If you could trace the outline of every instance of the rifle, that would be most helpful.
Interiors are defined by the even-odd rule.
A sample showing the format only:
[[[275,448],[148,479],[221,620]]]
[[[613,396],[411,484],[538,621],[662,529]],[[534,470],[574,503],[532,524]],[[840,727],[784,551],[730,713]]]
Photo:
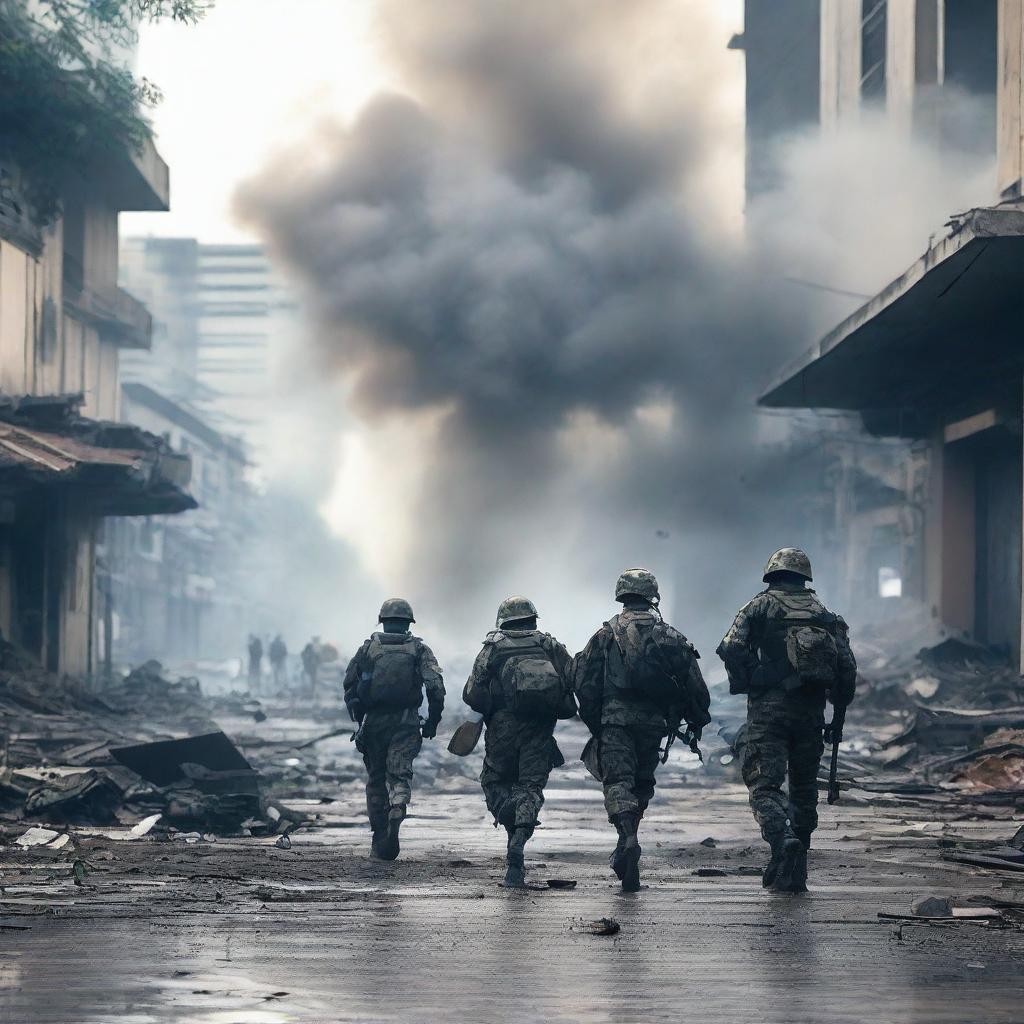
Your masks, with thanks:
[[[688,724],[684,731],[680,731],[681,722],[677,722],[670,729],[665,748],[661,753],[660,761],[663,765],[667,762],[672,745],[677,738],[686,743],[691,752],[697,755],[701,764],[705,762],[698,743],[697,735]]]
[[[840,800],[840,788],[837,776],[839,746],[842,740],[846,710],[845,706],[835,706],[833,713],[832,721],[825,726],[824,735],[825,742],[832,742],[832,748],[827,801],[830,806]]]

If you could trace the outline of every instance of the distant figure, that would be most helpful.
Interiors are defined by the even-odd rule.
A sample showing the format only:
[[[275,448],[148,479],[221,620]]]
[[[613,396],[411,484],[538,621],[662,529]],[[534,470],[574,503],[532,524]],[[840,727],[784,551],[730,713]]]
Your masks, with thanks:
[[[847,622],[827,610],[807,583],[813,579],[809,557],[797,548],[783,548],[771,555],[762,577],[768,587],[741,609],[717,651],[726,666],[731,694],[748,694],[747,717],[741,763],[751,808],[772,855],[763,873],[763,885],[776,891],[793,893],[806,892],[807,856],[813,831],[817,828],[818,770],[823,749],[824,709],[829,699],[841,717],[855,692],[856,662],[849,644]],[[781,789],[788,776],[788,793]]]
[[[439,666],[429,647],[408,630],[415,618],[409,602],[394,597],[384,602],[378,618],[383,630],[374,632],[361,646],[348,665],[343,682],[345,701],[352,719],[357,723],[356,746],[362,755],[367,772],[366,792],[368,816],[372,832],[371,855],[381,860],[394,860],[400,852],[399,831],[411,797],[414,760],[420,751],[423,738],[434,739],[443,711],[445,692]],[[428,717],[421,722],[418,712],[426,691]]]
[[[537,630],[537,609],[530,599],[516,596],[502,601],[497,613],[495,630],[488,634],[464,690],[463,699],[473,710],[483,714],[486,726],[484,763],[480,778],[487,806],[497,825],[503,825],[508,835],[504,887],[525,889],[524,850],[537,825],[549,774],[554,765],[564,763],[553,736],[556,720],[576,717],[576,705],[572,690],[572,660],[564,646],[549,634]]]
[[[250,634],[248,645],[248,675],[250,690],[254,692],[259,688],[262,670],[263,645],[258,635]]]
[[[304,676],[309,681],[311,692],[311,698],[315,702],[317,698],[317,681],[319,665],[319,659],[318,638],[314,637],[311,641],[307,642],[300,655],[302,663]]]
[[[286,663],[288,651],[282,636],[278,633],[270,643],[268,652],[275,686],[279,688],[287,682]]]

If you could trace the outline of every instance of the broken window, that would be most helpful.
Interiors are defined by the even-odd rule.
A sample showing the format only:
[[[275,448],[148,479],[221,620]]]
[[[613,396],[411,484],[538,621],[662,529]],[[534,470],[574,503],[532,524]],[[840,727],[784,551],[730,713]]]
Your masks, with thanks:
[[[886,93],[886,47],[887,25],[887,0],[861,0],[861,96],[864,101],[884,101]]]

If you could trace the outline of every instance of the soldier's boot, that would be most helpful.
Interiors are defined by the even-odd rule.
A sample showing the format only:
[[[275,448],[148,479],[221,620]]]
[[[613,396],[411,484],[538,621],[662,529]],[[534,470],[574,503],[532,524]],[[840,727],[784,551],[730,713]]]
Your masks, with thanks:
[[[800,892],[807,891],[806,885],[808,874],[808,855],[811,845],[811,837],[812,833],[810,829],[794,829],[794,833],[800,841],[803,848],[798,860],[794,874],[794,881],[800,888],[796,890]]]
[[[524,853],[526,843],[533,834],[533,827],[520,825],[513,828],[510,832],[507,853],[507,869],[503,884],[507,888],[513,888],[522,889],[526,888],[525,875],[525,858]]]
[[[380,846],[381,854],[381,859],[391,861],[396,859],[400,852],[399,830],[406,816],[406,805],[393,805],[389,812],[387,828]]]
[[[774,887],[783,858],[783,852],[786,838],[789,833],[783,832],[769,840],[771,852],[770,858],[762,873],[762,885],[765,889]]]
[[[806,882],[806,849],[798,837],[788,830],[783,841],[778,871],[773,887],[775,891],[786,893],[801,893],[807,891]]]
[[[609,857],[609,862],[610,866],[617,878],[621,881],[624,873],[624,857],[627,835],[624,829],[619,821],[613,820],[613,824],[617,830],[618,836],[616,845]]]
[[[619,861],[622,870],[621,879],[621,884],[623,892],[637,892],[641,889],[640,880],[639,863],[642,851],[637,838],[637,829],[639,822],[639,815],[635,812],[624,812],[614,816],[613,821],[623,838],[623,847]]]

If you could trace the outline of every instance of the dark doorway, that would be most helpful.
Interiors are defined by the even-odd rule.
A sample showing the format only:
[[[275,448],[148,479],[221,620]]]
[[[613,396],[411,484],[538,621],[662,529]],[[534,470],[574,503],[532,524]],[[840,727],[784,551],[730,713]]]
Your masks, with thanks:
[[[971,442],[975,460],[975,638],[1003,652],[1016,664],[1019,660],[1021,623],[1022,491],[1022,439],[1000,431],[989,431]]]

